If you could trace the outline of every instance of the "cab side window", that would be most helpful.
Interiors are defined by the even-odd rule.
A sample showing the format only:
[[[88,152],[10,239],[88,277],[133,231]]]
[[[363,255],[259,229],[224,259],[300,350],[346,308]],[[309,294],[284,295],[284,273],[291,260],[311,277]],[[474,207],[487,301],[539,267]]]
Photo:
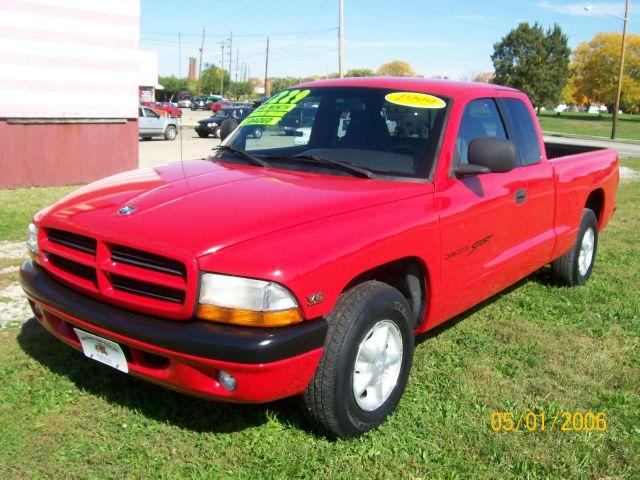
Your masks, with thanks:
[[[484,98],[471,101],[466,106],[463,113],[456,142],[456,150],[458,154],[458,162],[462,164],[468,164],[468,148],[472,140],[481,137],[494,137],[506,140],[507,137],[504,124],[494,99],[490,98]]]
[[[514,98],[504,98],[501,101],[508,118],[508,124],[510,128],[510,133],[517,146],[520,160],[520,165],[524,166],[536,164],[540,162],[542,157],[539,145],[538,136],[530,111],[522,100]]]

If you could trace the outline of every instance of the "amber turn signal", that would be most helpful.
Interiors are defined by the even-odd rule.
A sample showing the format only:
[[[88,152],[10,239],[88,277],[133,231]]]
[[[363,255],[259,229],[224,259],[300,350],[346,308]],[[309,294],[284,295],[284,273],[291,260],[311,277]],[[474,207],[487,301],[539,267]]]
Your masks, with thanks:
[[[289,325],[301,322],[302,316],[298,308],[269,312],[256,311],[236,309],[232,309],[210,305],[199,305],[197,315],[201,319],[217,322],[244,326],[263,327],[276,327]]]

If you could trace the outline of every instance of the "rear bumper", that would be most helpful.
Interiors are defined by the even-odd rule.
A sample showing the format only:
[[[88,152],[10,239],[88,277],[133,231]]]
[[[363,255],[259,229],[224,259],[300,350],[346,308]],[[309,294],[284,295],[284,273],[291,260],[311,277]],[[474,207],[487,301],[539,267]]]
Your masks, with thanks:
[[[265,402],[297,394],[303,391],[314,373],[321,356],[327,329],[326,320],[320,319],[289,327],[262,329],[224,325],[201,321],[172,321],[128,311],[86,297],[58,283],[30,260],[21,266],[21,281],[37,320],[53,335],[80,351],[81,346],[73,328],[78,328],[111,340],[121,345],[127,357],[129,373],[145,380],[185,393],[201,397],[240,402]],[[227,391],[217,380],[220,369],[229,373],[238,381],[235,391]]]

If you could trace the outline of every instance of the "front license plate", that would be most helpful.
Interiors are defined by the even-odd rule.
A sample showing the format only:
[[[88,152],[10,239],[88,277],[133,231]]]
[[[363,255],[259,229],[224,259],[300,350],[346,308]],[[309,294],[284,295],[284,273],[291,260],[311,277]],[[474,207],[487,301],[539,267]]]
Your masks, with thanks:
[[[128,365],[124,354],[120,346],[116,343],[98,336],[85,332],[74,327],[74,329],[80,341],[83,351],[86,356],[123,372],[128,373]]]

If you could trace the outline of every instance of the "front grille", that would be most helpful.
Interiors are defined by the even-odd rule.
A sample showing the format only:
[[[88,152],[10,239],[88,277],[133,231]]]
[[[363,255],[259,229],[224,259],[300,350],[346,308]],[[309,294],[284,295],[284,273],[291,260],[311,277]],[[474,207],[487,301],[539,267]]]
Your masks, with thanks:
[[[91,255],[95,255],[97,243],[95,239],[81,235],[56,229],[48,229],[48,239],[53,242]]]
[[[147,297],[175,303],[183,303],[185,296],[185,292],[179,290],[150,283],[136,280],[118,275],[112,275],[111,282],[115,289]]]
[[[116,245],[111,246],[111,259],[117,262],[142,268],[185,278],[186,274],[186,268],[181,262],[161,256],[127,247]]]
[[[195,286],[192,295],[187,296],[189,281],[197,278],[196,272],[189,273],[186,264],[178,260],[149,252],[58,229],[43,227],[44,235],[40,242],[44,267],[53,275],[58,277],[68,285],[93,297],[133,309],[174,318],[187,318],[192,315],[195,299]]]
[[[95,284],[97,280],[96,269],[65,258],[55,254],[50,253],[48,256],[50,262],[55,266],[60,269],[70,273],[73,275],[92,282]]]

